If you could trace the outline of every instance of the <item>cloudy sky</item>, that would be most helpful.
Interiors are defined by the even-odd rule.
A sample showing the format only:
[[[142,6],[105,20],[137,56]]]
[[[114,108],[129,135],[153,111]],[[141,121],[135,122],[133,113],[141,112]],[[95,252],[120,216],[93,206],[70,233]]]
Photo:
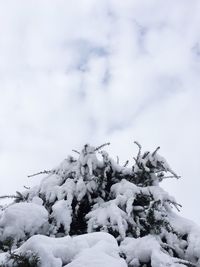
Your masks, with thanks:
[[[200,117],[200,1],[196,0],[125,0],[28,0],[0,0],[0,195],[23,189],[23,185],[34,185],[42,179],[38,176],[28,180],[27,175],[38,171],[55,167],[74,149],[79,149],[86,141],[96,145],[109,141],[113,144],[108,149],[114,158],[118,155],[122,162],[133,157],[137,150],[132,142],[138,140],[146,150],[161,146],[160,154],[166,158],[174,170],[183,177],[179,181],[171,180],[162,185],[183,205],[182,214],[200,224],[200,210],[198,206],[200,199],[199,189],[200,185],[199,169],[200,157]]]

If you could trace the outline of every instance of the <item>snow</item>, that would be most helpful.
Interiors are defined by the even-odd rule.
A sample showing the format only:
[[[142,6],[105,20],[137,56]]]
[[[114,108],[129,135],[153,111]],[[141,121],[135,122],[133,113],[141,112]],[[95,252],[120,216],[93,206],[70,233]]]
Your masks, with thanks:
[[[87,192],[87,188],[85,182],[84,183],[82,176],[78,181],[76,185],[76,189],[75,194],[78,201],[81,201],[83,197],[84,197]]]
[[[52,174],[44,178],[41,183],[40,188],[40,193],[44,195],[47,202],[48,201],[50,203],[54,202],[56,200],[57,194],[58,189],[60,184],[61,184],[62,180],[61,176],[60,176],[56,174]]]
[[[73,200],[75,189],[75,182],[71,179],[67,179],[63,185],[58,188],[57,193],[57,199],[59,200],[63,200],[61,199],[67,198],[68,205],[71,205]]]
[[[69,206],[67,201],[65,200],[58,200],[52,207],[52,211],[51,218],[53,218],[55,223],[56,229],[56,233],[58,228],[59,229],[62,224],[64,227],[65,233],[68,234],[70,230],[70,226],[72,221],[71,215],[72,213],[71,206]]]
[[[108,231],[109,228],[113,230],[114,231],[119,231],[121,238],[125,238],[126,234],[126,231],[128,227],[128,223],[127,222],[129,219],[127,214],[117,206],[115,200],[113,200],[106,203],[100,204],[100,206],[96,208],[96,205],[93,210],[86,215],[86,217],[88,220],[88,232],[91,232],[96,230],[99,228],[104,231]]]
[[[28,239],[20,248],[16,250],[16,253],[23,253],[30,250],[31,251],[35,253],[39,256],[41,264],[41,267],[61,267],[63,262],[65,264],[69,262],[74,257],[77,252],[77,248],[73,242],[72,243],[72,238],[68,236],[61,238],[57,238],[49,237],[41,235],[35,235]]]
[[[0,253],[0,266],[3,265],[6,260],[7,256],[7,254],[5,251],[4,253]]]
[[[127,238],[122,242],[121,246],[121,250],[126,256],[127,263],[131,266],[140,266],[140,263],[147,263],[151,262],[151,266],[153,267],[170,266],[176,267],[180,266],[184,266],[177,263],[177,259],[171,257],[162,251],[162,249],[158,241],[155,236],[149,235],[144,237],[135,239],[136,238]]]
[[[186,258],[191,261],[198,259],[198,263],[200,266],[200,230],[199,228],[197,229],[193,229],[193,231],[191,231],[188,237],[188,244],[189,244],[186,250]]]
[[[178,231],[181,235],[185,235],[186,237],[186,245],[182,244],[182,245],[185,250],[186,247],[185,255],[187,260],[192,261],[199,259],[198,262],[199,266],[200,264],[200,227],[195,224],[195,223],[172,212],[171,213],[169,216],[170,216],[170,220],[172,225],[176,231]]]
[[[122,207],[122,206],[126,205],[126,206],[125,210],[129,217],[130,215],[133,210],[133,204],[135,197],[137,193],[141,192],[142,188],[141,189],[132,183],[129,182],[124,179],[119,183],[114,184],[111,188],[111,192],[116,199],[116,201],[115,199],[117,205]]]
[[[176,202],[174,198],[175,197],[172,197],[164,190],[159,186],[155,186],[141,187],[137,186],[134,184],[124,179],[118,183],[114,184],[111,188],[111,192],[115,198],[121,195],[126,198],[126,200],[130,199],[130,198],[134,199],[137,194],[142,193],[146,195],[148,195],[152,194],[155,201],[161,200],[160,201],[162,202],[167,201]]]
[[[124,179],[121,179],[123,180],[119,183],[114,184],[111,188],[111,191],[115,197],[119,195],[124,195],[128,198],[130,197],[134,197],[134,195],[140,191],[140,188],[134,184]]]
[[[96,245],[91,248],[85,249],[77,255],[77,257],[71,263],[66,265],[66,267],[103,267],[107,266],[112,267],[127,267],[127,266],[124,260],[119,258],[119,256],[114,256],[111,254],[110,256],[110,252],[113,249],[111,245],[106,243],[103,239],[96,244]]]
[[[42,206],[38,205],[34,203],[17,203],[10,206],[3,211],[0,216],[0,240],[4,240],[8,237],[12,237],[18,240],[23,239],[25,238],[27,234],[31,235],[42,232],[42,227],[46,225],[48,222],[48,213],[46,209]]]
[[[147,187],[147,194],[152,194],[154,199],[156,200],[154,201],[160,201],[162,202],[170,200],[172,202],[176,202],[175,198],[170,196],[168,193],[159,186],[151,186]],[[145,192],[145,189],[142,190]]]
[[[31,202],[41,206],[43,205],[43,201],[40,197],[36,196],[33,197]]]
[[[39,235],[36,235],[30,238],[18,249],[14,252],[19,253],[23,253],[27,251],[31,251],[36,253],[40,257],[41,267],[62,267],[63,265],[66,267],[103,267],[107,266],[112,267],[125,267],[127,266],[124,260],[119,257],[119,249],[115,238],[110,235],[106,233],[93,233],[72,237],[68,236],[60,238],[56,238]]]
[[[82,175],[85,175],[86,170],[88,167],[88,172],[91,177],[93,174],[93,170],[96,169],[97,165],[97,159],[95,151],[95,147],[91,146],[88,144],[86,144],[82,150],[79,157],[80,171]]]

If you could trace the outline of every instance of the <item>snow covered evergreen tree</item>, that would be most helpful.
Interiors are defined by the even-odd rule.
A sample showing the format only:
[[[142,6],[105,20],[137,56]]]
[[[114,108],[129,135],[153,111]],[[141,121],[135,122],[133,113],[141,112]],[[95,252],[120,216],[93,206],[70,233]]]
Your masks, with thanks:
[[[14,199],[13,203],[1,207],[0,216],[0,267],[63,267],[99,267],[103,266],[116,267],[140,267],[144,266],[161,267],[174,266],[178,267],[189,266],[200,266],[200,229],[193,223],[180,217],[174,212],[173,208],[179,210],[180,204],[159,186],[162,180],[170,177],[179,178],[169,166],[165,159],[158,154],[159,147],[152,152],[142,152],[140,143],[134,142],[138,147],[138,153],[132,166],[128,168],[128,161],[122,166],[110,157],[107,152],[103,150],[108,143],[98,147],[94,147],[86,144],[81,151],[74,151],[78,157],[69,156],[57,168],[39,173],[46,175],[39,185],[9,197]]]

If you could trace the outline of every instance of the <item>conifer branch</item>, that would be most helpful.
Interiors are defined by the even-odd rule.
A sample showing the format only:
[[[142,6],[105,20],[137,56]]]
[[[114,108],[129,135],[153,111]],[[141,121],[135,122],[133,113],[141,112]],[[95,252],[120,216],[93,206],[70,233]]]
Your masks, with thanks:
[[[6,195],[0,196],[0,201],[2,199],[9,198],[16,199],[16,202],[18,199],[18,201],[22,200],[21,201],[25,200],[25,198],[20,192],[16,191],[16,195]]]

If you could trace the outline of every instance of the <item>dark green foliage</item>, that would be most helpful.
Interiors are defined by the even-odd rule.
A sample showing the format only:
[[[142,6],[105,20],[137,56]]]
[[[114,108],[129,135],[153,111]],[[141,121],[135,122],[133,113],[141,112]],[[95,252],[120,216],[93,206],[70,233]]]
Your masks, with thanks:
[[[0,250],[4,252],[8,252],[7,251],[11,252],[12,247],[14,243],[14,239],[11,237],[6,238],[4,241],[0,241]]]
[[[86,214],[91,210],[91,204],[88,199],[88,198],[87,194],[81,201],[82,202],[78,202],[75,200],[72,202],[73,214],[71,226],[70,233],[70,235],[84,234],[87,233],[87,222],[85,218]]]
[[[8,257],[7,259],[7,263],[0,265],[0,267],[39,267],[40,265],[40,259],[35,253],[28,251],[26,253],[20,254],[10,252]]]
[[[23,202],[28,200],[29,194],[23,194],[20,192],[16,191],[16,195],[15,200],[16,203]]]

